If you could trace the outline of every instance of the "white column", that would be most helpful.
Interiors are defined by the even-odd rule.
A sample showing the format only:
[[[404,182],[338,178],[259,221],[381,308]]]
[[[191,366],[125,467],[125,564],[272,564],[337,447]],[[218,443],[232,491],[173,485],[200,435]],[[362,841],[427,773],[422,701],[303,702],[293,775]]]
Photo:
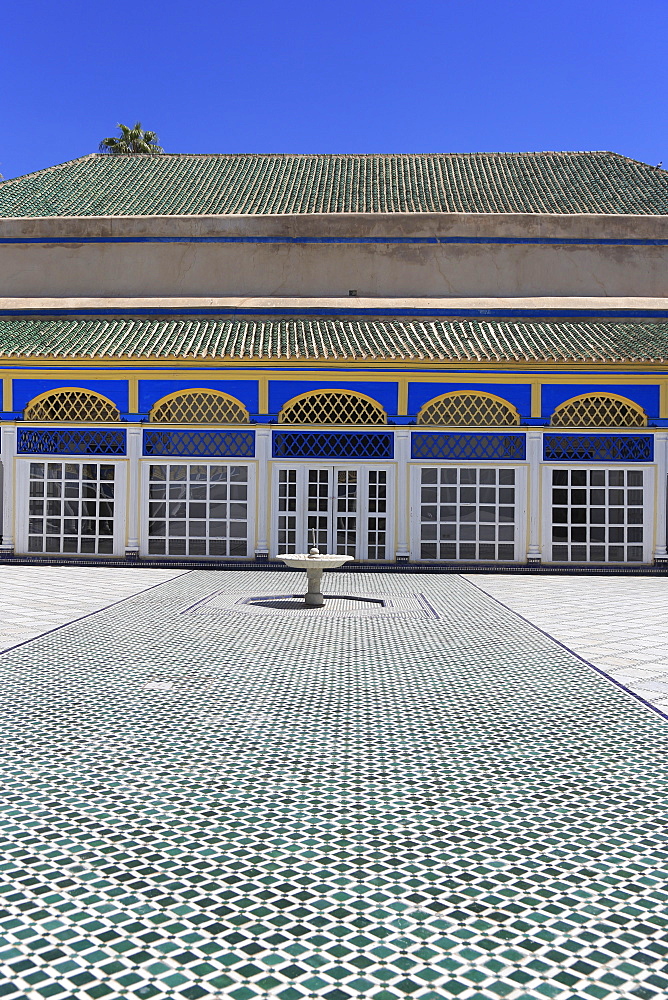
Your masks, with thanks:
[[[396,521],[397,527],[396,560],[400,562],[407,562],[410,557],[410,519],[409,486],[410,434],[409,429],[396,429],[394,435],[395,439],[396,481],[396,498],[397,512]]]
[[[534,564],[541,562],[540,535],[541,507],[540,500],[540,470],[542,454],[542,431],[527,431],[527,456],[529,464],[528,503],[528,523],[529,527],[527,561]]]
[[[667,475],[667,460],[668,434],[664,432],[657,432],[654,437],[654,452],[656,476],[655,493],[655,511],[654,518],[655,530],[653,558],[655,562],[666,562],[668,558],[666,547],[667,538],[666,529]]]
[[[271,431],[267,429],[257,429],[256,434],[256,444],[257,474],[255,490],[257,513],[257,539],[255,549],[255,559],[263,561],[268,559],[268,507],[269,481],[269,463],[271,455]]]
[[[2,444],[1,448],[3,471],[2,498],[3,502],[2,519],[2,543],[0,547],[0,554],[7,556],[13,555],[15,542],[15,478],[16,428],[12,426],[3,426],[2,431]]]
[[[139,554],[140,495],[140,461],[142,449],[142,426],[130,426],[127,430],[127,472],[128,476],[126,522],[126,539],[125,558],[130,559],[137,559]]]

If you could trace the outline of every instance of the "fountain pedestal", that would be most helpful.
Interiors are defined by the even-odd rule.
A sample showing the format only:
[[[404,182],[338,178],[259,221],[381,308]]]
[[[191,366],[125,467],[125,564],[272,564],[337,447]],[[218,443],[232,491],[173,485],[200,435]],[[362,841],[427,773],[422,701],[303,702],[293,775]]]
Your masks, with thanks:
[[[347,562],[352,561],[353,557],[324,554],[320,554],[317,548],[313,547],[308,554],[304,553],[291,555],[282,555],[278,557],[290,567],[305,570],[307,574],[307,592],[304,599],[307,606],[314,607],[322,607],[325,602],[321,589],[322,574],[326,570],[338,568]]]

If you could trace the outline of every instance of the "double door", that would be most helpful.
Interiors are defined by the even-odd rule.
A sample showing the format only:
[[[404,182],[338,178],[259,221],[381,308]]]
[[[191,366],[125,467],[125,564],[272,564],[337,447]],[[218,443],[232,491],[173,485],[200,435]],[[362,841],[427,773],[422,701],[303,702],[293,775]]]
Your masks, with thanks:
[[[392,469],[388,467],[319,465],[278,467],[275,474],[274,555],[306,551],[315,544],[323,552],[351,556],[356,559],[371,560],[393,559],[393,540],[391,536],[390,506]]]

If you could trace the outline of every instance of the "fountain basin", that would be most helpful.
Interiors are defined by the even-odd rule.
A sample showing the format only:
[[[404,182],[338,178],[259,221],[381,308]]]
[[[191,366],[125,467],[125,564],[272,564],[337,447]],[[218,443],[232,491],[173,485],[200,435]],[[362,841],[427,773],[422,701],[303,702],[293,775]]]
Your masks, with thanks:
[[[320,554],[318,548],[312,548],[309,553],[279,555],[278,558],[291,568],[306,570],[308,586],[304,600],[306,605],[314,607],[322,607],[325,602],[321,589],[322,574],[326,570],[336,569],[348,562],[353,561],[353,557],[328,554]]]

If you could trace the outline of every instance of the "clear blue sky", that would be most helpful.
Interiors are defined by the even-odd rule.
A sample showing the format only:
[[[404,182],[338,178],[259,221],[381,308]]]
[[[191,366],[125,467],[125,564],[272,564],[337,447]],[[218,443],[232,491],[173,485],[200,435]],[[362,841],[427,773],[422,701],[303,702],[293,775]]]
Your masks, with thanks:
[[[610,149],[641,160],[668,165],[667,105],[668,3],[662,0],[272,0],[16,0],[3,11],[0,57],[0,172],[8,178],[95,151],[101,137],[114,134],[117,121],[132,124],[136,119],[157,132],[167,152],[435,152],[562,149]]]

